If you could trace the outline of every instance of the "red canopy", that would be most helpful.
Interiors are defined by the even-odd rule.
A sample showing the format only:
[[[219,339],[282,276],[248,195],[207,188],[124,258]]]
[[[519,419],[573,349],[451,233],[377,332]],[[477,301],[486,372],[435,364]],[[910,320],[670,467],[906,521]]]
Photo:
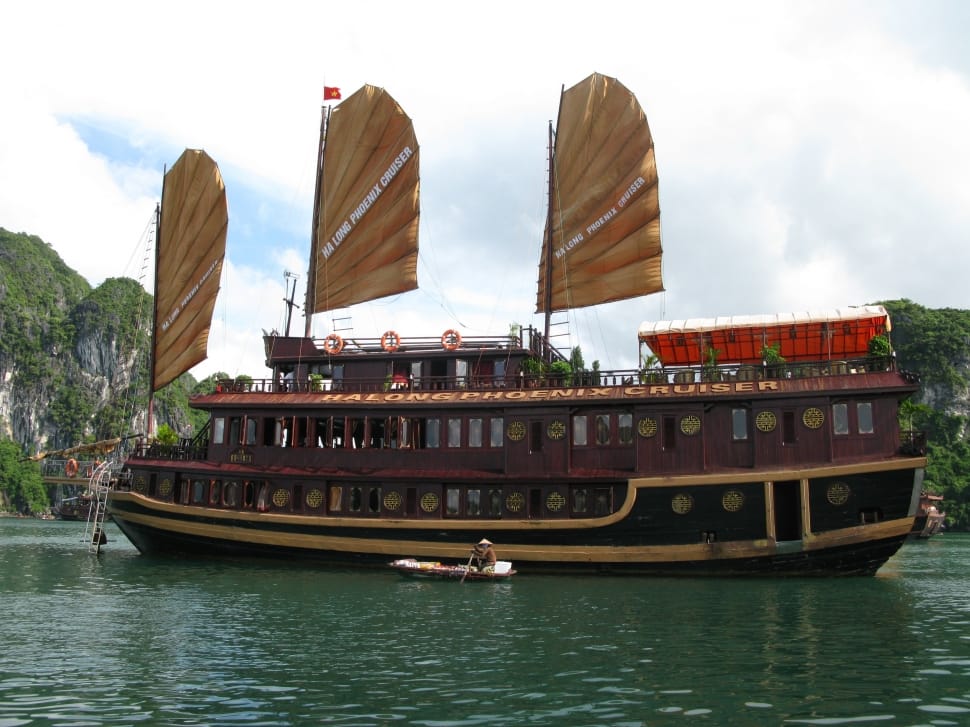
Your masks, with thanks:
[[[887,311],[881,306],[865,306],[825,311],[652,322],[641,323],[638,337],[660,360],[663,366],[703,365],[706,361],[705,351],[715,349],[718,363],[762,364],[762,347],[779,344],[779,353],[789,362],[858,358],[867,355],[869,341],[875,336],[888,333],[892,326]]]

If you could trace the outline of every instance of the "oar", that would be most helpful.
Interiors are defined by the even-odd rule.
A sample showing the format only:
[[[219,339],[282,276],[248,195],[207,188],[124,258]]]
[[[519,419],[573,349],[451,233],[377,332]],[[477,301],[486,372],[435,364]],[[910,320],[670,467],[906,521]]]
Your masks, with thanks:
[[[460,581],[462,585],[469,571],[472,560],[475,556],[474,550],[470,556],[470,557],[466,566],[466,569]]]

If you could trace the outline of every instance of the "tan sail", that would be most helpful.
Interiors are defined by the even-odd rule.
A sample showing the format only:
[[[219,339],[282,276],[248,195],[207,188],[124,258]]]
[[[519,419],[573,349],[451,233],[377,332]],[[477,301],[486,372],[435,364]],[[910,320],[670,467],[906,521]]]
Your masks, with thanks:
[[[412,123],[394,99],[383,89],[366,85],[338,105],[330,115],[323,158],[318,222],[311,258],[312,298],[307,302],[310,313],[331,310],[414,289],[417,285],[418,226],[419,218],[419,151]]]
[[[225,252],[228,218],[228,210],[225,188],[218,166],[203,150],[186,150],[165,176],[157,248],[154,344],[152,390],[157,391],[206,358],[208,335],[220,281]]]
[[[539,271],[537,312],[546,312],[547,258],[551,254],[551,311],[587,306],[663,291],[658,180],[653,141],[646,118],[635,96],[616,79],[595,73],[562,94],[553,155],[551,193],[551,231],[547,225]]]

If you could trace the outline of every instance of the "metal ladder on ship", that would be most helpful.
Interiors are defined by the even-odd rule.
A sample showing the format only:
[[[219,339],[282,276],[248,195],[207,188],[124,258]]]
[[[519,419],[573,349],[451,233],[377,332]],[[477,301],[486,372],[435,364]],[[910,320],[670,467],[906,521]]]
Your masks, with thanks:
[[[99,555],[101,546],[108,541],[104,533],[104,525],[110,488],[111,464],[110,459],[106,461],[97,465],[93,471],[89,483],[89,490],[92,494],[93,498],[92,506],[89,510],[84,540],[88,543],[88,551]]]

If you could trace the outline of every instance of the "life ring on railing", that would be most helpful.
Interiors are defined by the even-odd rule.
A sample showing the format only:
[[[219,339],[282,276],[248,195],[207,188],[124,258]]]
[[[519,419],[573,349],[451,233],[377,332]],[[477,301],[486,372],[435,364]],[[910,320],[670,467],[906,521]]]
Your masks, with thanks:
[[[461,344],[461,337],[460,333],[453,329],[449,329],[442,334],[441,339],[441,343],[444,349],[451,351],[458,349]]]
[[[65,467],[65,472],[68,477],[72,478],[76,476],[78,472],[78,463],[76,459],[72,458],[66,462]]]
[[[381,348],[388,352],[395,352],[400,348],[401,340],[398,334],[392,330],[388,330],[381,336]]]
[[[328,354],[335,355],[340,353],[344,346],[344,341],[338,334],[332,333],[327,336],[323,345],[325,350]]]

